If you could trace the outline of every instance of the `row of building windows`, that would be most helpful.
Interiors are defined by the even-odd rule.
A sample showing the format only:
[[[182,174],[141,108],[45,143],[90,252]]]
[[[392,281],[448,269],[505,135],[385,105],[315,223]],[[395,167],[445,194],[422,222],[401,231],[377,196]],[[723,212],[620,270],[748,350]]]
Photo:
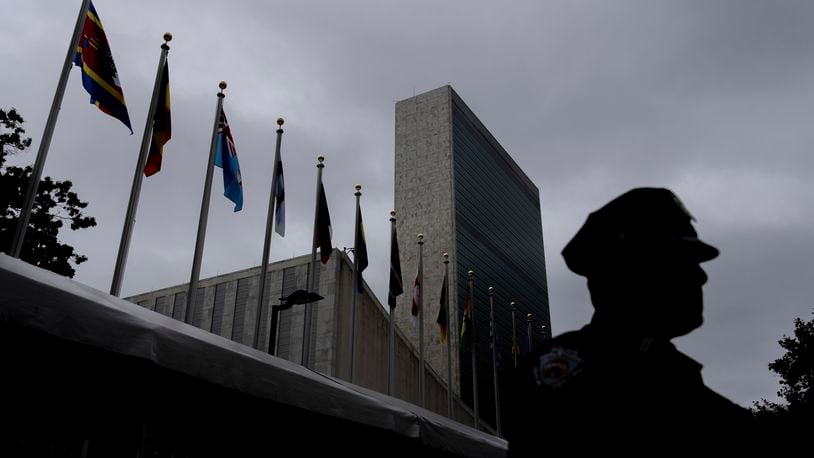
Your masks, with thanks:
[[[209,331],[239,342],[244,343],[243,317],[245,316],[248,300],[250,278],[242,278],[237,280],[237,291],[234,310],[225,310],[227,282],[215,284],[215,298],[211,316]],[[141,306],[183,322],[186,315],[186,292],[177,292],[173,294],[159,296],[154,299],[154,303],[144,300],[136,302]],[[192,318],[192,326],[201,327],[203,322],[203,305],[206,288],[201,286],[196,292],[196,297],[193,305]],[[232,322],[232,329],[227,330],[222,327],[230,313],[234,318]]]
[[[453,162],[456,229],[455,227],[458,302],[459,314],[463,312],[468,288],[468,270],[476,271],[473,301],[475,312],[475,347],[478,376],[478,394],[483,418],[494,418],[494,392],[488,286],[495,286],[495,324],[496,346],[502,373],[512,367],[512,316],[509,304],[512,300],[518,303],[517,324],[517,342],[525,354],[527,334],[526,314],[530,312],[535,316],[538,330],[542,319],[548,324],[548,304],[539,198],[536,189],[507,162],[507,158],[485,136],[465,112],[465,108],[453,102]],[[460,352],[462,398],[472,403],[472,371],[471,352]],[[540,342],[540,335],[533,332],[536,342]]]
[[[258,286],[257,276],[240,278],[235,281],[218,283],[208,288],[214,288],[214,299],[209,319],[205,319],[203,303],[207,287],[198,288],[192,311],[192,325],[199,327],[208,322],[209,331],[243,344],[252,345],[254,329],[248,329],[255,321],[252,313],[256,313],[256,304],[249,304],[250,293],[255,292]],[[178,292],[173,294],[158,296],[152,301],[147,300],[137,301],[139,305],[183,322],[186,315],[186,292]],[[305,288],[306,279],[308,272],[308,264],[282,269],[282,295],[286,296],[295,290]],[[290,333],[290,311],[283,311],[279,317],[281,326],[278,340],[284,343],[278,355],[286,358],[289,351],[288,344]],[[260,320],[260,330],[268,329],[269,307],[264,307]],[[231,284],[234,288],[234,307],[227,307],[227,290]],[[265,286],[266,297],[270,297],[272,290],[272,272],[268,272]],[[267,348],[267,332],[261,332],[257,348]],[[230,317],[232,325],[229,329]]]

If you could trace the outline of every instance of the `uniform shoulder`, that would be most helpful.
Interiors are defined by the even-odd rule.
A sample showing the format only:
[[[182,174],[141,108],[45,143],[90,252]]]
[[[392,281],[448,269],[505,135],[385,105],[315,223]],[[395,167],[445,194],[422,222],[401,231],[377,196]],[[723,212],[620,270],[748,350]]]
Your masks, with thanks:
[[[572,350],[579,351],[586,340],[586,334],[584,329],[570,331],[557,336],[553,338],[547,339],[541,344],[536,347],[525,356],[524,361],[535,360],[544,355],[553,352],[559,352],[563,350]]]
[[[522,385],[552,388],[559,388],[581,373],[583,366],[583,359],[580,353],[586,339],[583,330],[578,330],[565,333],[548,340],[534,349],[521,359],[516,372],[516,382]]]

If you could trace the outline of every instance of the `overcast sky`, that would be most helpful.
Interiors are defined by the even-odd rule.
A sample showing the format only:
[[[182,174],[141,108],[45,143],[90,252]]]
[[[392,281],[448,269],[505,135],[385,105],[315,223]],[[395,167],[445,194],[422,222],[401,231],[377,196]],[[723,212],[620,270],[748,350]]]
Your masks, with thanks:
[[[703,364],[706,383],[743,406],[761,398],[775,399],[779,381],[766,366],[783,353],[776,340],[792,332],[794,317],[811,318],[814,292],[814,151],[814,3],[803,1],[413,1],[139,1],[95,0],[119,73],[135,134],[89,104],[77,69],[72,70],[44,174],[71,181],[99,226],[62,237],[90,259],[78,267],[76,280],[108,291],[164,31],[174,35],[169,56],[173,126],[161,173],[145,179],[122,294],[127,295],[188,282],[219,80],[228,81],[224,106],[232,128],[244,178],[244,210],[234,214],[216,172],[201,278],[260,264],[274,149],[275,118],[284,116],[283,159],[286,180],[287,236],[273,238],[273,261],[309,252],[317,154],[326,154],[324,178],[337,247],[353,245],[354,183],[362,183],[362,201],[371,265],[365,277],[380,298],[386,298],[390,210],[393,205],[394,102],[450,83],[540,189],[552,323],[555,334],[582,326],[593,313],[583,278],[568,272],[559,252],[592,211],[633,186],[663,186],[674,190],[695,217],[700,237],[721,248],[721,257],[707,264],[706,325],[675,343]],[[4,0],[0,44],[0,108],[17,107],[35,144],[11,163],[32,164],[81,1]]]

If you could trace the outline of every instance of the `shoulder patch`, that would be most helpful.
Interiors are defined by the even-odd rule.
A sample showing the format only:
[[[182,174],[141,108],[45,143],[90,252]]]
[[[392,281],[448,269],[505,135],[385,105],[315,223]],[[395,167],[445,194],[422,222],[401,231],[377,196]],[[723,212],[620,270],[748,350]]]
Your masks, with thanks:
[[[571,378],[579,374],[582,370],[582,360],[577,352],[572,349],[567,349],[560,346],[553,346],[550,351],[540,356],[537,363],[533,368],[533,373],[537,386],[544,385],[554,388],[558,388],[562,386]]]

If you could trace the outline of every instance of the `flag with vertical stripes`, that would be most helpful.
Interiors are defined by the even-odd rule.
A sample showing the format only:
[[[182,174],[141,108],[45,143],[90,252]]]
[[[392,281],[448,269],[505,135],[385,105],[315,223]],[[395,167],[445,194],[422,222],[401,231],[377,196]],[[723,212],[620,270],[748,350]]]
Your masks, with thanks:
[[[158,88],[158,98],[156,104],[156,108],[152,122],[152,132],[150,148],[144,170],[145,176],[150,176],[160,171],[163,157],[163,147],[171,137],[171,124],[170,95],[168,69],[168,63],[165,62],[160,82]]]
[[[95,105],[103,112],[121,121],[133,133],[118,74],[113,59],[112,53],[103,26],[91,1],[79,40],[74,57],[74,64],[82,68],[82,80],[83,86],[90,96],[90,103]]]
[[[282,159],[277,164],[277,177],[275,203],[275,231],[281,236],[285,236],[285,198],[284,181]]]
[[[471,288],[468,287],[465,302],[464,311],[461,329],[460,348],[463,351],[472,351],[473,329],[472,312],[473,314],[472,293]]]
[[[403,283],[400,262],[399,250],[396,230],[395,225],[392,231],[390,265],[390,273],[388,297],[388,303],[391,309],[396,307],[396,298],[403,293]]]
[[[447,337],[448,329],[447,319],[448,315],[449,302],[447,285],[448,281],[447,275],[445,272],[441,294],[439,311],[436,322],[439,326],[440,338],[440,342],[444,343]]]
[[[230,127],[226,118],[225,112],[221,110],[220,118],[217,131],[215,165],[223,169],[224,189],[224,196],[231,200],[235,204],[234,211],[236,212],[241,210],[243,205],[242,178],[235,146]]]
[[[368,256],[361,209],[357,204],[356,226],[354,242],[354,255],[357,267],[356,270],[356,287],[359,294],[364,293],[364,283],[362,273],[368,265]]]

